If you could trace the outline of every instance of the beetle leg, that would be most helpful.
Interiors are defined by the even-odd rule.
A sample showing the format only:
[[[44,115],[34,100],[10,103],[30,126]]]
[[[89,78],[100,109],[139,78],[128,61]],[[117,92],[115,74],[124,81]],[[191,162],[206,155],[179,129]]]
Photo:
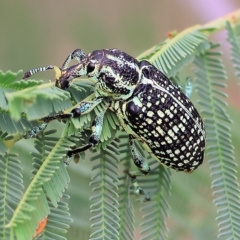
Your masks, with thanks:
[[[139,152],[136,147],[133,140],[134,140],[134,137],[131,135],[129,135],[129,141],[130,147],[132,154],[134,163],[138,168],[141,171],[137,173],[132,172],[131,175],[134,176],[145,175],[149,174],[150,170],[150,168],[149,166],[143,157]]]
[[[82,115],[86,114],[92,111],[98,104],[102,102],[103,98],[98,98],[91,101],[82,101],[77,108],[71,109],[73,110],[69,113],[62,114],[58,114],[51,116],[50,116],[43,118],[44,122],[50,123],[49,122],[56,119],[59,120],[71,118],[78,118]]]
[[[129,135],[129,141],[130,147],[132,154],[134,163],[138,168],[141,171],[137,172],[133,171],[128,172],[128,173],[132,180],[132,184],[134,192],[135,193],[139,195],[140,194],[145,195],[145,200],[149,202],[150,198],[145,192],[138,184],[136,180],[136,177],[141,175],[145,175],[149,174],[150,170],[150,168],[149,166],[143,157],[139,152],[136,147],[134,143],[134,137],[131,135]]]
[[[22,136],[26,139],[31,138],[36,138],[39,133],[41,132],[47,127],[48,123],[44,122],[43,123],[39,125],[32,128],[31,130],[27,131],[27,133]]]
[[[85,151],[90,148],[94,146],[99,142],[102,131],[103,121],[104,115],[106,110],[108,106],[106,106],[104,111],[101,112],[95,119],[92,124],[92,133],[89,139],[89,143],[81,147],[68,151],[66,159],[64,162],[65,165],[69,165],[69,164],[72,159],[73,155]],[[98,104],[102,102],[103,98],[98,98],[92,101],[84,101],[79,104],[79,107],[72,109],[71,113],[61,114],[59,114],[52,116],[47,117],[43,119],[44,121],[44,128],[46,128],[46,125],[51,121],[57,119],[59,120],[62,119],[77,118],[93,110]],[[26,134],[25,133],[25,138],[32,138],[37,136],[37,135],[40,131],[38,133],[32,129]],[[43,125],[42,123],[40,126]]]
[[[82,60],[86,55],[81,49],[77,49],[73,51],[66,59],[63,64],[61,68],[63,70],[67,69],[68,66],[71,60],[75,59],[76,60],[80,63]]]
[[[100,137],[102,132],[103,122],[105,112],[106,111],[102,112],[97,116],[92,124],[91,131],[92,129],[92,133],[89,139],[89,142],[85,145],[75,149],[68,151],[66,159],[64,162],[65,165],[69,165],[70,161],[71,163],[72,158],[74,155],[87,150],[88,149],[94,146],[99,143]]]
[[[24,138],[28,139],[29,138],[34,138],[47,127],[48,123],[54,120],[60,120],[72,118],[76,118],[80,117],[80,116],[88,113],[94,109],[98,104],[102,102],[103,99],[102,98],[98,98],[92,101],[82,101],[77,108],[71,109],[73,110],[69,113],[58,114],[51,116],[46,117],[42,119],[44,122],[38,126],[33,128],[27,132],[24,136]]]
[[[136,179],[136,177],[132,176],[131,177],[131,173],[128,173],[131,179],[132,185],[133,190],[135,194],[139,195],[143,195],[145,196],[145,200],[143,201],[150,201],[150,197],[149,194],[144,191],[139,185]]]

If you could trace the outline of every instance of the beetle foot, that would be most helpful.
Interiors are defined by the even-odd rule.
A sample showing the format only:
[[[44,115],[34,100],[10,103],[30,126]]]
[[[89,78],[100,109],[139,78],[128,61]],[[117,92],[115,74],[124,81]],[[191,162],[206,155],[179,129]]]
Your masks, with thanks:
[[[143,195],[145,196],[144,201],[149,201],[151,200],[149,194],[144,191],[139,185],[136,179],[136,176],[142,175],[136,172],[130,171],[132,172],[128,172],[126,173],[130,176],[132,183],[131,189],[133,189],[134,194],[139,195]]]
[[[45,122],[43,123],[38,126],[33,127],[31,130],[27,131],[26,135],[25,133],[23,137],[26,139],[31,138],[36,138],[40,132],[41,132],[47,127],[47,123]]]
[[[65,160],[63,162],[66,168],[68,165],[69,165],[73,158],[72,156],[66,156]]]

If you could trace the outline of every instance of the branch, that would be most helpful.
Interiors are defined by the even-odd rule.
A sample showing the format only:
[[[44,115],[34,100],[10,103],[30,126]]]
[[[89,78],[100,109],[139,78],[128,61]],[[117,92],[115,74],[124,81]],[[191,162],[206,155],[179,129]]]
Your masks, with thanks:
[[[239,24],[240,24],[240,9],[237,10],[219,18],[212,21],[208,23],[201,26],[200,29],[212,29],[214,30],[210,33],[215,33],[222,30],[226,28],[226,22],[229,22],[234,25]]]

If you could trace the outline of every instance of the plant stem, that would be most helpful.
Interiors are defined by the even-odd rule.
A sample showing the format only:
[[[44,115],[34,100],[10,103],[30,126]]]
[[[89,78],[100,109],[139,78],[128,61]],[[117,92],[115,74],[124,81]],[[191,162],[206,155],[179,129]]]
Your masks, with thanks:
[[[201,25],[200,29],[212,29],[214,30],[210,32],[213,33],[214,33],[226,28],[226,23],[228,20],[231,24],[235,25],[240,23],[240,9],[239,9],[226,15],[216,19],[210,22],[203,25]]]

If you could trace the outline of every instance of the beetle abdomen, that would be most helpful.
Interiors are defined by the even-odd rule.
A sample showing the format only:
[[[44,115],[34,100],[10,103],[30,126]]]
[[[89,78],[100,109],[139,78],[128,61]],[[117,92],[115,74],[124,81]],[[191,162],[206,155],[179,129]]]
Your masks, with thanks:
[[[153,82],[145,83],[140,83],[135,90],[135,92],[130,99],[128,99],[127,103],[123,103],[125,111],[125,121],[141,140],[147,144],[157,159],[163,164],[177,170],[190,172],[197,168],[202,163],[205,144],[205,132],[203,128],[203,124],[198,112],[190,101],[178,87],[174,86],[167,78],[163,81],[169,81],[170,84],[167,84],[168,88],[162,88],[160,85]],[[141,87],[141,91],[137,90]]]

